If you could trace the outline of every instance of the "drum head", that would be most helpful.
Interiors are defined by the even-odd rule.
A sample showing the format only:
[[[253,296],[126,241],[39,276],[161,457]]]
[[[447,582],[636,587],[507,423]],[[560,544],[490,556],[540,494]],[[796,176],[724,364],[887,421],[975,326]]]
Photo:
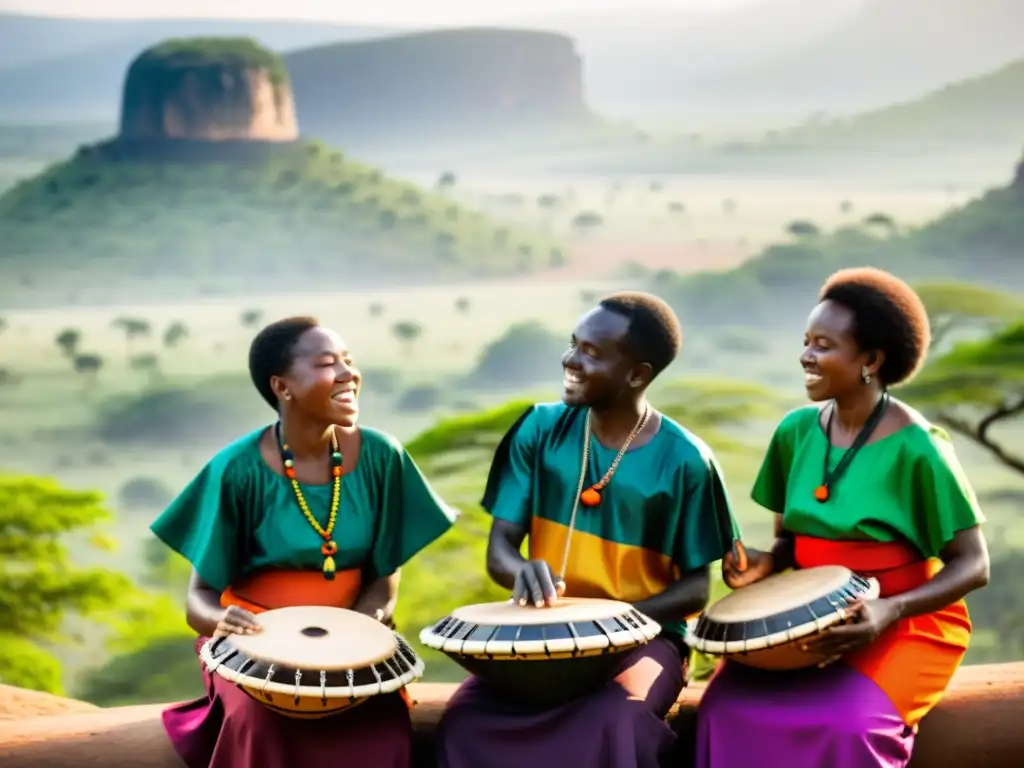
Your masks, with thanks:
[[[531,605],[523,606],[506,602],[496,602],[464,606],[453,611],[451,617],[475,625],[510,625],[533,626],[561,622],[582,622],[603,620],[628,613],[634,609],[631,605],[619,601],[591,598],[561,598],[552,606],[537,608]]]
[[[381,662],[395,653],[397,646],[392,630],[368,616],[345,609],[315,606],[301,606],[269,610],[256,616],[263,630],[253,635],[231,635],[232,645],[252,658],[266,662],[297,668],[331,671],[364,667]]]
[[[823,566],[777,574],[732,592],[707,609],[705,613],[708,619],[721,623],[752,621],[784,612],[797,608],[820,596],[842,587],[852,578],[852,571],[842,566]]]

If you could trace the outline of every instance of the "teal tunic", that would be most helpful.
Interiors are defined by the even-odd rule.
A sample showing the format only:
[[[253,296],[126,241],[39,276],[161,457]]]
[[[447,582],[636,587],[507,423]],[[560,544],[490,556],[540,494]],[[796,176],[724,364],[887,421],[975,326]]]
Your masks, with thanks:
[[[849,464],[841,479],[831,487],[828,503],[820,503],[813,498],[814,489],[822,483],[827,438],[819,422],[820,407],[813,404],[790,411],[776,429],[751,494],[759,505],[783,515],[783,526],[790,532],[823,539],[886,542],[909,541],[925,558],[936,557],[957,532],[985,522],[975,495],[955,454],[949,435],[914,411],[913,423],[862,447]],[[830,471],[838,464],[848,449],[831,448]]]
[[[290,481],[270,469],[261,456],[259,442],[263,427],[232,443],[217,453],[151,526],[153,533],[190,562],[202,580],[219,592],[253,572],[271,568],[320,571],[323,565],[322,540],[299,509]],[[356,469],[342,477],[339,509],[332,537],[339,549],[335,557],[338,571],[360,568],[365,583],[390,575],[451,527],[457,515],[433,491],[410,456],[396,439],[377,430],[361,426],[362,443]],[[321,526],[327,526],[333,485],[300,485],[308,507]]]
[[[739,530],[732,512],[719,465],[708,445],[665,415],[658,431],[650,441],[625,453],[597,508],[578,507],[565,576],[568,596],[602,598],[637,603],[664,591],[684,573],[704,567],[722,558]],[[482,505],[494,516],[528,530],[530,558],[545,560],[555,572],[560,568],[581,468],[586,410],[554,403],[532,406],[509,431],[496,452]],[[585,488],[600,480],[618,454],[591,437]],[[684,635],[685,621],[665,625],[664,630]]]

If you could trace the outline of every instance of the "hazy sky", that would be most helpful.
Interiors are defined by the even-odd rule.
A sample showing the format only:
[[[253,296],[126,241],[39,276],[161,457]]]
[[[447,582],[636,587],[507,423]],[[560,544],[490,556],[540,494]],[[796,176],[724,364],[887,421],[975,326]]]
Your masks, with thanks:
[[[0,0],[0,11],[15,11],[44,15],[111,17],[144,17],[165,16],[188,17],[311,18],[355,22],[406,22],[412,24],[478,23],[491,20],[551,15],[574,10],[623,8],[627,7],[707,9],[759,4],[767,0],[172,0]]]

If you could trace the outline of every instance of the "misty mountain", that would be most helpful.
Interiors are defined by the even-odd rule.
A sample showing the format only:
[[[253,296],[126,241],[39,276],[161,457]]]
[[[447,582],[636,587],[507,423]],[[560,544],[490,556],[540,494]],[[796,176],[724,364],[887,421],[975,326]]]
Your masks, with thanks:
[[[1024,4],[1019,0],[865,0],[862,10],[841,27],[814,42],[761,63],[708,77],[694,77],[676,81],[677,92],[686,96],[695,107],[733,103],[748,109],[787,110],[864,110],[912,98],[946,84],[990,72],[1024,56]]]
[[[303,48],[338,41],[374,38],[405,30],[396,27],[343,25],[314,22],[259,20],[215,20],[201,19],[143,20],[63,19],[0,14],[0,120],[30,118],[55,119],[113,119],[118,112],[124,75],[130,63],[141,51],[162,40],[173,37],[214,36],[246,36],[255,38],[268,48],[280,51]]]
[[[671,80],[735,69],[803,45],[827,33],[852,16],[863,0],[823,0],[809,5],[800,0],[767,0],[752,8],[715,11],[687,11],[635,8],[628,10],[597,11],[531,18],[511,18],[505,26],[556,31],[574,38],[583,59],[587,98],[597,111],[622,112],[640,101],[646,110],[680,101]],[[251,35],[267,47],[283,52],[334,42],[383,36],[406,30],[295,22],[186,20],[115,21],[54,19],[0,15],[0,119],[27,116],[111,118],[116,114],[124,71],[135,54],[164,37],[201,35]]]

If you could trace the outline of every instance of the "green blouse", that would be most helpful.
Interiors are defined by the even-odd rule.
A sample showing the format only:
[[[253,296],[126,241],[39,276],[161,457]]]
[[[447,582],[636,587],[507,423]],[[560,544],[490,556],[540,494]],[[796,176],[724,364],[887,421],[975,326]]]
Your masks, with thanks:
[[[783,528],[794,533],[831,540],[908,541],[926,557],[936,557],[956,533],[984,522],[984,518],[947,433],[915,412],[914,423],[862,447],[836,484],[830,487],[830,500],[821,504],[813,498],[814,489],[822,483],[827,438],[819,422],[819,406],[809,405],[790,412],[777,427],[752,491],[752,498],[761,506],[783,515]],[[836,466],[848,449],[832,447],[829,472]]]
[[[320,552],[321,539],[300,511],[289,480],[271,470],[260,455],[259,442],[263,427],[232,443],[217,453],[151,526],[153,533],[190,562],[202,580],[219,592],[252,572],[268,568],[321,570],[323,558]],[[339,548],[335,558],[338,570],[362,568],[365,583],[390,575],[451,527],[457,514],[437,496],[399,442],[388,434],[361,426],[362,443],[356,468],[342,479],[339,509],[333,537]],[[308,507],[322,527],[327,524],[333,485],[301,485]]]

